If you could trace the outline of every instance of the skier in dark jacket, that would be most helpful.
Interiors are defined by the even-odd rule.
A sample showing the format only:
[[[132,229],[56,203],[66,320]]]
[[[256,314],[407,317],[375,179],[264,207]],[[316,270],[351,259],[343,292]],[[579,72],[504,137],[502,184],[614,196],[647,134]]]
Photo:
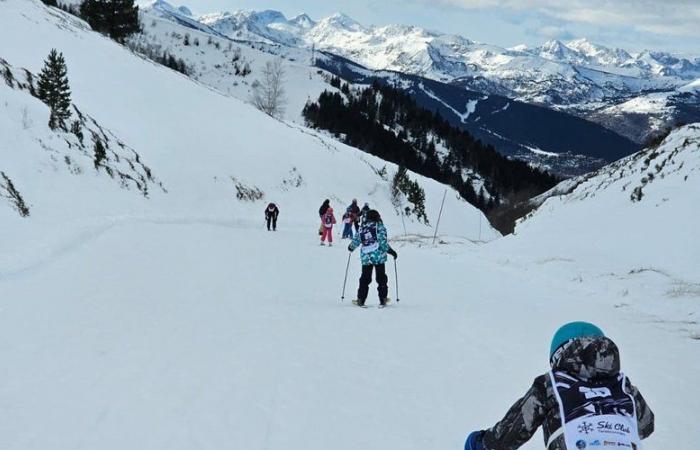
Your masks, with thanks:
[[[349,211],[353,217],[353,223],[355,230],[356,234],[358,232],[360,223],[360,215],[361,211],[358,205],[358,203],[357,199],[353,199],[351,204],[352,205],[348,206],[347,211]]]
[[[372,280],[372,273],[374,269],[378,288],[380,307],[385,306],[388,302],[388,278],[386,274],[385,264],[387,259],[387,254],[392,255],[395,260],[398,254],[389,246],[386,229],[377,210],[372,210],[367,214],[367,218],[347,249],[352,252],[360,246],[361,250],[362,273],[359,283],[357,298],[352,304],[363,307],[369,292],[369,285]]]
[[[272,226],[272,231],[276,231],[277,219],[279,214],[279,210],[276,204],[270,203],[265,210],[265,217],[267,226],[267,230],[270,231]]]
[[[532,386],[525,395],[512,406],[503,419],[490,429],[470,433],[465,444],[465,450],[515,450],[525,444],[542,425],[546,450],[602,450],[611,447],[641,450],[641,441],[654,432],[654,415],[639,391],[621,371],[618,347],[595,325],[584,322],[574,322],[565,325],[558,330],[553,339],[550,350],[550,372],[535,379]]]

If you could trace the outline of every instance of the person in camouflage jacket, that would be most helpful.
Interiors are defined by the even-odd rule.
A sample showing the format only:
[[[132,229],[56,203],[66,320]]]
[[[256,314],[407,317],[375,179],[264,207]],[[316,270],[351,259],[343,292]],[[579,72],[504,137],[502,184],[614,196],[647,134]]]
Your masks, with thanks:
[[[388,300],[388,278],[386,274],[385,264],[387,259],[387,254],[392,255],[396,260],[397,254],[390,246],[388,242],[387,231],[382,221],[379,213],[375,210],[371,210],[367,215],[367,219],[362,225],[347,249],[352,252],[359,247],[362,266],[362,273],[359,284],[357,299],[352,302],[359,306],[364,306],[372,279],[372,274],[374,270],[378,288],[380,305],[385,306]]]
[[[549,373],[536,378],[528,391],[509,409],[504,418],[490,429],[471,433],[465,445],[465,450],[516,450],[526,443],[542,425],[546,450],[578,450],[567,448],[562,428],[560,408]],[[580,380],[603,380],[612,378],[621,379],[619,351],[615,343],[601,333],[600,335],[580,337],[569,339],[552,351],[550,363],[553,372],[561,372]],[[635,405],[637,427],[639,438],[644,439],[654,432],[654,415],[639,390],[625,377],[625,393],[633,398]]]

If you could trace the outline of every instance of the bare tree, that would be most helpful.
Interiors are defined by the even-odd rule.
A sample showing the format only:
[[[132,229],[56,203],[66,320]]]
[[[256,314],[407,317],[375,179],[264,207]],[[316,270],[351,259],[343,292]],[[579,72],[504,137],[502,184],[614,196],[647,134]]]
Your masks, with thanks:
[[[287,102],[284,86],[285,69],[281,58],[276,58],[275,60],[266,62],[265,66],[262,70],[262,78],[257,80],[253,83],[252,102],[258,109],[273,117],[280,118],[284,113]]]

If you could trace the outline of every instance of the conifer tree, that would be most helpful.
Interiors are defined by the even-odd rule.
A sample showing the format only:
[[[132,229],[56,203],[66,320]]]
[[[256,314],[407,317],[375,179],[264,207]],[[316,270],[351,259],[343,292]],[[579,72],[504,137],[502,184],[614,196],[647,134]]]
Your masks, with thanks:
[[[107,158],[106,150],[101,140],[99,138],[94,141],[94,163],[95,169],[99,169],[99,168]]]
[[[70,109],[71,103],[70,90],[67,75],[67,69],[64,56],[55,49],[52,49],[39,76],[37,94],[40,99],[49,106],[51,113],[49,122],[49,126],[53,129],[60,127],[65,129],[65,121],[71,116]]]
[[[80,16],[89,23],[94,30],[107,34],[113,39],[119,42],[123,42],[126,37],[141,30],[138,14],[138,6],[134,5],[134,0],[84,0],[80,8]]]

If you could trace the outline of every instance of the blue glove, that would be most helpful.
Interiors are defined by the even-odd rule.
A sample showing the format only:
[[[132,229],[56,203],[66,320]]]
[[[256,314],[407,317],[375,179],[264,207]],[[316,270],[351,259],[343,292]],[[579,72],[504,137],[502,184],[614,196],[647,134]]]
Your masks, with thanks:
[[[483,437],[484,431],[475,431],[470,433],[465,443],[465,450],[484,450],[483,441]]]

